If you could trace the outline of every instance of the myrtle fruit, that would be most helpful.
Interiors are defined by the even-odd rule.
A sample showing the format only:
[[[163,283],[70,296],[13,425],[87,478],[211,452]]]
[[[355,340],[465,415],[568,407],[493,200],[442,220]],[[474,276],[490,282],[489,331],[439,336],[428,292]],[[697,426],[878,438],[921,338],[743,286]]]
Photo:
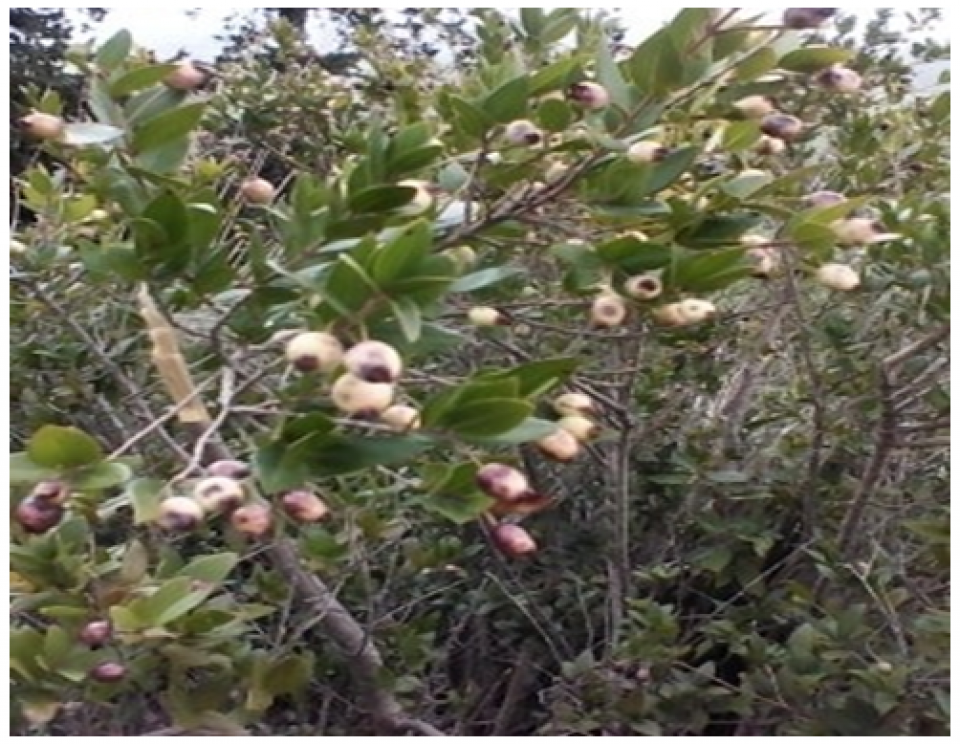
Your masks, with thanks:
[[[651,275],[640,275],[631,277],[624,282],[624,290],[627,295],[639,300],[651,300],[656,298],[662,293],[662,283],[658,277]]]
[[[62,481],[56,480],[50,480],[37,483],[31,491],[30,496],[34,498],[58,505],[62,505],[66,502],[70,495],[70,489],[69,485]]]
[[[523,473],[513,467],[499,463],[490,463],[481,467],[476,474],[475,478],[478,487],[488,495],[498,500],[507,501],[517,501],[530,492],[529,481]]]
[[[273,523],[271,509],[261,504],[249,504],[234,511],[230,517],[231,525],[239,532],[254,537],[260,537],[266,534],[271,528]]]
[[[509,325],[509,321],[501,312],[494,308],[482,306],[471,308],[468,312],[468,319],[472,325],[479,327],[488,327],[500,325]]]
[[[757,152],[762,155],[769,156],[782,154],[786,149],[787,145],[783,140],[763,134],[757,142],[756,147]]]
[[[252,178],[243,181],[240,187],[241,194],[246,201],[253,204],[269,204],[274,200],[276,193],[276,189],[270,182],[260,178]]]
[[[95,649],[99,648],[109,642],[112,636],[113,632],[112,624],[107,620],[93,620],[84,625],[79,632],[79,639],[82,643],[90,648]]]
[[[758,95],[751,95],[736,101],[733,105],[744,117],[752,119],[760,119],[774,112],[775,108],[772,102],[766,96]]]
[[[836,205],[846,201],[846,197],[842,194],[832,191],[822,190],[810,194],[804,197],[804,202],[808,207],[823,208]]]
[[[127,674],[127,669],[124,665],[117,662],[102,662],[94,667],[89,673],[90,678],[95,681],[101,683],[113,683],[118,682],[125,678]]]
[[[858,273],[850,267],[842,264],[830,263],[818,268],[816,272],[816,278],[822,285],[830,289],[841,291],[851,291],[857,288],[860,284],[860,278]]]
[[[182,496],[174,496],[161,501],[157,523],[163,529],[174,531],[187,531],[195,529],[201,522],[203,518],[203,509],[200,504],[190,498]]]
[[[691,324],[698,323],[716,316],[716,307],[710,302],[703,300],[690,298],[683,300],[679,303],[679,309],[686,323]]]
[[[581,415],[573,414],[562,417],[557,423],[559,428],[569,433],[579,442],[588,442],[596,438],[601,428],[594,422]]]
[[[284,510],[289,517],[295,521],[303,523],[319,522],[329,515],[329,508],[319,497],[309,491],[303,490],[295,490],[282,495],[281,502]]]
[[[846,94],[853,93],[859,90],[862,84],[862,78],[858,73],[851,69],[839,65],[835,65],[822,71],[816,75],[815,80],[819,85],[829,91],[842,94]]]
[[[343,346],[339,340],[331,334],[323,332],[305,332],[297,335],[288,342],[286,349],[286,358],[294,368],[301,372],[330,372],[337,368],[343,360],[344,354]]]
[[[655,309],[652,314],[655,322],[659,325],[669,327],[676,327],[685,325],[684,317],[681,312],[679,303],[669,303]]]
[[[200,506],[205,513],[227,513],[240,507],[244,500],[244,490],[240,482],[232,478],[223,476],[212,476],[199,480],[194,487],[193,498]]]
[[[578,439],[566,429],[558,427],[556,431],[536,441],[536,446],[540,452],[549,458],[561,462],[569,462],[576,458],[580,450],[580,445]]]
[[[627,151],[626,156],[629,161],[637,164],[654,163],[662,161],[669,153],[669,149],[658,142],[650,141],[640,141],[630,146]]]
[[[885,226],[880,222],[869,218],[851,217],[832,222],[830,226],[834,233],[839,244],[844,246],[863,245],[898,238],[899,234],[886,232]]]
[[[63,518],[64,510],[61,505],[45,499],[29,496],[18,504],[15,514],[16,521],[30,534],[44,534],[58,525]]]
[[[514,558],[532,554],[537,550],[536,542],[526,530],[518,525],[510,524],[499,524],[491,532],[493,542],[500,551],[509,557]]]
[[[592,82],[580,82],[570,86],[567,91],[567,95],[570,100],[588,109],[595,110],[604,108],[610,103],[610,97],[609,93],[605,87],[599,84]]]
[[[349,373],[364,381],[374,383],[393,383],[399,379],[403,370],[403,362],[401,356],[391,345],[378,341],[364,341],[350,348],[344,356],[343,363]]]
[[[552,404],[555,411],[561,416],[574,415],[587,415],[595,412],[595,405],[593,399],[587,395],[580,393],[565,393],[557,398]]]
[[[381,412],[380,417],[381,421],[394,431],[401,432],[411,431],[419,429],[421,424],[419,411],[411,406],[403,405],[394,405]]]
[[[838,12],[836,8],[789,8],[784,11],[783,18],[783,25],[789,28],[798,30],[818,28]]]
[[[504,135],[508,142],[515,145],[525,145],[529,146],[539,144],[543,139],[543,133],[534,123],[528,120],[523,119],[513,121],[506,125]]]
[[[28,135],[37,139],[46,141],[59,139],[63,134],[65,130],[65,123],[62,118],[49,114],[35,112],[23,117],[19,121],[20,125]]]
[[[340,376],[334,383],[330,393],[333,404],[341,411],[348,414],[369,416],[379,414],[391,405],[394,395],[394,388],[391,384],[368,382],[348,373]]]
[[[246,463],[236,460],[220,460],[212,463],[206,467],[207,474],[211,476],[230,478],[239,481],[249,478],[252,473],[250,468]]]
[[[177,68],[168,75],[164,80],[164,84],[173,89],[184,91],[193,91],[200,87],[205,83],[209,76],[208,74],[198,68],[189,61],[185,61],[178,64]]]
[[[627,307],[623,299],[613,293],[604,293],[595,298],[591,307],[590,316],[592,325],[603,328],[611,328],[619,326],[625,321],[627,314]]]
[[[549,166],[544,175],[544,181],[548,184],[555,184],[562,180],[569,172],[569,168],[566,164],[559,162],[554,162]]]
[[[803,133],[803,122],[798,118],[791,115],[779,113],[774,113],[764,117],[761,121],[760,128],[763,134],[788,142],[794,141]]]
[[[752,265],[751,274],[756,277],[765,278],[770,276],[774,271],[776,264],[773,253],[769,249],[760,247],[755,247],[747,250],[746,254]]]

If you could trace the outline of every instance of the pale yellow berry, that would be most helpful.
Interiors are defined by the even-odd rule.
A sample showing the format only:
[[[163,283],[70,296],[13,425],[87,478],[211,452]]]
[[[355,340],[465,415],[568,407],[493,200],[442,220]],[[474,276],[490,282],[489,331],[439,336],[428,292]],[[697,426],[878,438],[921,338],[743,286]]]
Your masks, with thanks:
[[[860,284],[860,278],[858,273],[850,267],[842,264],[830,263],[822,266],[817,269],[816,274],[817,280],[824,286],[831,289],[841,291],[851,291],[857,288]]]

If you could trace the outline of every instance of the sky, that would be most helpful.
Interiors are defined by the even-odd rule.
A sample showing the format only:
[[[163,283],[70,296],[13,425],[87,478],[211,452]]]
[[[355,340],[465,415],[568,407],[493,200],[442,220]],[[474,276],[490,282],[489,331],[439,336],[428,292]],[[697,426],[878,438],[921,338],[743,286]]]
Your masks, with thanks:
[[[172,56],[182,49],[195,59],[211,61],[217,54],[221,45],[213,38],[223,27],[224,20],[230,15],[247,13],[254,9],[245,6],[235,7],[225,6],[198,8],[194,6],[162,5],[112,7],[105,20],[94,29],[93,34],[99,40],[103,40],[124,27],[132,32],[138,45],[155,50],[161,59]],[[626,43],[634,44],[642,40],[673,18],[680,8],[666,4],[645,4],[619,8],[627,30]],[[934,69],[918,71],[917,89],[928,89],[934,85],[941,66],[937,65]],[[319,24],[314,24],[310,39],[321,51],[335,39],[331,34],[325,34]],[[770,18],[780,14],[781,8],[744,8],[744,13],[751,15],[767,14]],[[948,36],[949,32],[945,29],[942,36]]]

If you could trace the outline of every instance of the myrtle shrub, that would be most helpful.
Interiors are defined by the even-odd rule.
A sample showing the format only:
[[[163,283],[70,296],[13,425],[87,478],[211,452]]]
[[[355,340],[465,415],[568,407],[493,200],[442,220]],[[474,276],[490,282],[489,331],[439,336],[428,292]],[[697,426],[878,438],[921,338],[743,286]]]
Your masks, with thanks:
[[[84,734],[750,735],[939,734],[949,729],[948,582],[949,91],[917,99],[903,84],[886,13],[855,37],[856,20],[831,9],[788,9],[776,25],[726,9],[688,9],[633,49],[608,17],[572,10],[523,9],[517,18],[477,10],[466,33],[476,44],[455,57],[403,55],[371,33],[359,35],[354,64],[334,74],[306,52],[299,31],[280,20],[219,66],[157,62],[124,32],[72,60],[86,78],[86,117],[63,119],[55,96],[41,97],[22,125],[58,167],[34,166],[19,176],[20,197],[38,218],[17,228],[12,247],[14,426],[11,667],[15,731]]]

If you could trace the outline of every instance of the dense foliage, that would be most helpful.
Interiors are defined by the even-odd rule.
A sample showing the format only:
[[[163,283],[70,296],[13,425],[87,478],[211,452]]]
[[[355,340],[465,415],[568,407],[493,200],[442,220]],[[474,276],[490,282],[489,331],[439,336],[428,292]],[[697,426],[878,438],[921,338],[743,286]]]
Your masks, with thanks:
[[[195,733],[505,735],[940,735],[949,729],[949,227],[949,92],[912,100],[886,13],[855,37],[856,18],[791,8],[776,27],[728,10],[688,9],[634,49],[624,47],[614,20],[573,10],[524,9],[516,19],[487,9],[465,17],[409,13],[441,54],[417,54],[423,39],[404,31],[385,44],[377,16],[358,20],[345,66],[331,72],[287,18],[243,36],[214,69],[156,62],[123,31],[75,62],[84,80],[85,114],[42,96],[25,125],[49,160],[22,173],[19,196],[37,220],[18,226],[12,246],[13,387],[11,664],[14,730],[46,734]],[[921,43],[915,57],[946,56],[950,50]],[[928,11],[912,19],[919,30],[939,20]]]

